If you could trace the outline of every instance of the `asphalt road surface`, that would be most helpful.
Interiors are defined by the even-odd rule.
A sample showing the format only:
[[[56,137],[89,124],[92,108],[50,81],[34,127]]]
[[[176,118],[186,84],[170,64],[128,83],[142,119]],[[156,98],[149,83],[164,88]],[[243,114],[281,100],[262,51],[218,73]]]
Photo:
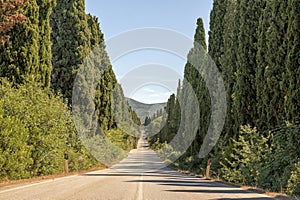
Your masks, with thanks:
[[[141,140],[138,145],[138,149],[130,152],[129,156],[120,163],[108,169],[85,174],[55,179],[22,185],[0,188],[0,200],[39,200],[37,199],[62,200],[123,200],[187,200],[191,199],[198,200],[227,200],[231,199],[240,200],[273,200],[264,195],[254,193],[235,187],[228,186],[218,183],[202,179],[181,174],[166,167],[153,151],[149,150],[145,141]]]

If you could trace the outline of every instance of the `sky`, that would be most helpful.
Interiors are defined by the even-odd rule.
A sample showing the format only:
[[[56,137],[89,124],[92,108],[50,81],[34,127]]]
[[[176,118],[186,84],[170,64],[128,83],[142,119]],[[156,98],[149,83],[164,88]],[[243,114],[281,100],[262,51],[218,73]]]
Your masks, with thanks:
[[[213,0],[176,0],[107,0],[86,0],[86,12],[98,17],[101,29],[104,34],[108,53],[111,59],[114,71],[119,82],[122,86],[126,97],[129,97],[144,103],[153,103],[166,102],[170,95],[176,92],[178,79],[182,79],[188,51],[192,46],[192,42],[196,26],[197,18],[201,17],[203,19],[206,32],[209,30],[209,16],[212,8]],[[171,49],[178,43],[183,46],[180,55]],[[158,42],[151,46],[151,42],[154,37]],[[121,50],[124,46],[132,48],[122,52]],[[165,37],[164,33],[168,33],[171,37]],[[147,48],[146,42],[152,48]],[[120,41],[115,45],[116,41]],[[141,76],[144,81],[141,81]],[[117,51],[119,54],[115,55]]]

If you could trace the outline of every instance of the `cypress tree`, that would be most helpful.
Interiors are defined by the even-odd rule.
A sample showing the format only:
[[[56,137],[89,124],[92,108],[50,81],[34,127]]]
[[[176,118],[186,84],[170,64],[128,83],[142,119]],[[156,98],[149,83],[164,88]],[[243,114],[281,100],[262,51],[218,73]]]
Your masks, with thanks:
[[[88,14],[87,17],[87,21],[90,31],[91,35],[90,40],[90,44],[91,50],[99,45],[104,45],[104,35],[101,31],[100,29],[100,25],[97,17],[91,16],[93,15]]]
[[[237,11],[239,15],[237,19],[239,24],[238,44],[237,59],[237,63],[236,82],[234,90],[234,105],[237,116],[237,121],[238,125],[246,125],[255,126],[256,124],[255,122],[257,117],[256,100],[256,92],[255,79],[257,63],[256,62],[257,46],[258,36],[257,31],[259,24],[259,20],[261,15],[264,8],[265,0],[259,0],[252,2],[246,0],[242,0],[237,2]]]
[[[256,98],[257,104],[257,112],[259,117],[257,122],[257,126],[261,129],[267,126],[266,114],[266,110],[265,99],[263,98],[263,94],[266,89],[265,70],[266,66],[268,66],[266,53],[268,48],[267,49],[268,39],[268,35],[267,33],[270,27],[271,20],[272,14],[272,9],[271,7],[272,1],[268,1],[266,4],[266,7],[260,19],[258,31],[258,48],[256,62],[257,60],[256,79],[256,86],[257,100]]]
[[[25,5],[23,14],[27,16],[27,20],[15,26],[12,30],[7,33],[10,35],[10,39],[5,44],[0,46],[0,77],[7,77],[11,81],[16,84],[23,83],[25,79],[31,79],[36,80],[39,75],[36,70],[39,68],[39,59],[40,61],[39,52],[39,8],[37,4],[36,0],[32,0]]]
[[[222,70],[222,74],[224,81],[226,89],[227,105],[227,114],[225,123],[224,128],[224,135],[230,137],[238,134],[238,129],[239,125],[236,124],[234,115],[235,111],[234,110],[233,103],[235,80],[235,75],[237,66],[236,65],[237,55],[236,55],[238,44],[237,42],[239,29],[237,6],[237,2],[232,0],[228,0],[227,3],[226,13],[224,17],[224,22],[223,49],[223,53],[220,60]]]
[[[225,22],[226,24],[225,18],[228,1],[226,0],[221,0],[223,1],[218,0],[214,0],[212,10],[210,14],[210,21],[209,42],[209,47],[208,52],[212,59],[215,63],[219,70],[222,71],[222,68],[220,62],[221,56],[223,55],[224,51],[224,42],[223,37],[225,33],[224,30]]]
[[[112,101],[114,88],[117,82],[116,79],[115,75],[112,69],[111,65],[108,65],[105,70],[101,76],[100,80],[96,89],[95,103],[97,116],[102,129],[105,131],[114,128],[114,123],[113,110]]]
[[[285,71],[285,66],[287,46],[286,40],[287,24],[287,14],[286,10],[287,6],[287,1],[267,1],[266,7],[260,21],[257,60],[257,72],[256,76],[257,98],[258,117],[257,123],[258,127],[263,130],[272,128],[281,124],[284,118],[284,91],[282,87],[283,85],[283,75]]]
[[[190,51],[188,55],[188,61],[185,66],[183,83],[181,95],[181,99],[179,99],[180,105],[184,106],[183,107],[181,115],[189,118],[183,118],[182,124],[184,124],[184,130],[181,132],[190,132],[190,127],[193,127],[192,124],[197,123],[201,124],[194,141],[188,151],[189,154],[196,156],[199,152],[209,125],[210,113],[210,102],[209,93],[205,82],[203,76],[202,78],[203,73],[207,73],[206,69],[206,58],[207,48],[203,21],[200,17],[197,21],[197,26],[194,37],[194,47]],[[198,99],[199,108],[200,112],[200,119],[193,117],[195,102],[191,102],[190,95],[191,95],[188,89],[187,82],[191,85]],[[195,122],[195,119],[200,120],[200,121]],[[177,118],[180,120],[180,117]]]
[[[39,45],[40,43],[39,50],[39,55],[40,59],[39,66],[36,72],[40,77],[39,76],[40,82],[44,83],[44,86],[48,87],[50,86],[50,82],[52,69],[52,48],[51,35],[52,29],[50,23],[50,18],[55,2],[56,1],[50,0],[37,0],[37,3],[39,7]]]
[[[299,80],[300,74],[300,61],[299,57],[300,53],[300,37],[299,33],[300,27],[300,15],[299,11],[300,7],[300,0],[288,0],[288,19],[289,17],[288,23],[287,40],[288,44],[286,65],[287,71],[285,77],[285,82],[287,86],[287,90],[285,98],[285,108],[287,120],[292,121],[290,122],[295,122],[300,119],[299,115],[300,111],[300,78]]]
[[[58,1],[55,7],[51,16],[51,24],[53,31],[51,36],[53,44],[52,53],[52,60],[53,68],[51,82],[52,86],[54,90],[63,94],[65,98],[71,100],[72,95],[73,83],[76,76],[77,71],[82,65],[83,61],[86,57],[90,51],[89,38],[89,29],[87,21],[87,16],[85,13],[85,7],[84,0],[73,0],[69,1]]]
[[[38,0],[36,1],[31,1],[27,3],[24,9],[24,13],[27,17],[26,21],[14,27],[10,32],[11,38],[7,43],[0,47],[3,50],[0,55],[1,59],[0,61],[1,69],[0,73],[2,77],[6,77],[11,81],[17,84],[23,83],[27,79],[39,82],[41,86],[48,87],[50,84],[50,76],[52,68],[51,59],[51,44],[50,35],[51,31],[50,22],[50,15],[54,4],[52,0],[44,1]]]

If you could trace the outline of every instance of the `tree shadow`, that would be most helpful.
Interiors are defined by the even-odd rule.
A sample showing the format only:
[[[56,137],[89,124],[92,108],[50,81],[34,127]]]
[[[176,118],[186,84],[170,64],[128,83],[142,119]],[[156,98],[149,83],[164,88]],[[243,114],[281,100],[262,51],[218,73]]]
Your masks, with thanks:
[[[217,200],[274,200],[272,198],[264,197],[260,197],[258,198],[226,198],[214,199]]]

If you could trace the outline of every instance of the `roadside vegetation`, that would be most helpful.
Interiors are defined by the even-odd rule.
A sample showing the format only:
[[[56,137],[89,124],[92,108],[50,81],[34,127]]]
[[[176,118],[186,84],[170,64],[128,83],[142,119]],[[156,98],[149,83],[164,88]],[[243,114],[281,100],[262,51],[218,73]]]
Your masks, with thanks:
[[[165,124],[158,134],[150,139],[153,149],[160,149],[171,142],[176,134],[186,135],[192,125],[198,120],[199,128],[191,146],[174,164],[179,169],[191,171],[205,175],[207,160],[211,161],[212,176],[228,181],[240,184],[258,187],[275,192],[284,192],[293,196],[300,196],[299,156],[300,152],[300,91],[299,84],[300,60],[299,15],[300,4],[298,0],[279,1],[273,0],[256,0],[250,4],[246,1],[223,0],[223,1],[215,0],[210,18],[209,44],[206,44],[205,33],[202,20],[198,19],[196,32],[194,37],[195,45],[188,55],[188,61],[185,67],[184,79],[178,87],[177,95],[172,95],[169,99],[164,120]],[[209,68],[209,59],[208,54],[211,58],[222,75],[226,89],[227,105],[226,121],[221,136],[213,150],[204,158],[199,159],[199,153],[204,141],[210,122],[212,113],[218,113],[218,109],[212,110],[211,103],[216,103],[210,97],[210,92],[217,93],[218,87],[213,91],[209,91],[201,74],[206,72],[196,70],[192,60],[196,60],[201,69]],[[187,98],[188,83],[191,85],[198,98],[200,114],[199,120],[194,113],[194,103]],[[180,119],[180,112],[191,113],[188,118]],[[211,82],[216,81],[215,76],[208,75]],[[175,151],[175,147],[169,145],[168,149]],[[179,128],[180,123],[185,125]],[[199,43],[203,48],[199,49]],[[184,109],[180,109],[182,105]]]

